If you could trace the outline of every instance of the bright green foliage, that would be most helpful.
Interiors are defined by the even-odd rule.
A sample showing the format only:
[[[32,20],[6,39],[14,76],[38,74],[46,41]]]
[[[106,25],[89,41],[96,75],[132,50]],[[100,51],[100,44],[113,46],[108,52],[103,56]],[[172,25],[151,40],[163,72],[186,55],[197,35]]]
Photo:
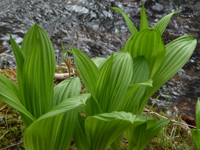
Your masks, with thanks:
[[[112,54],[107,60],[103,59],[97,62],[89,59],[84,53],[77,49],[72,47],[73,52],[76,65],[86,87],[92,96],[91,99],[86,102],[86,116],[89,118],[96,114],[103,113],[109,113],[117,110],[120,111],[130,112],[134,114],[141,114],[147,101],[161,86],[183,67],[183,66],[188,60],[195,48],[196,44],[196,40],[192,36],[186,35],[179,38],[165,46],[162,40],[161,35],[166,27],[172,15],[179,12],[171,13],[162,19],[151,29],[149,29],[144,6],[141,13],[141,19],[140,32],[137,32],[135,27],[126,14],[120,8],[111,8],[117,11],[123,15],[126,22],[132,35],[123,47],[122,51]],[[125,134],[128,140],[130,150],[134,148],[138,149],[143,149],[146,145],[163,127],[169,123],[169,120],[162,120],[158,122],[154,120],[153,122],[146,118],[147,123],[142,124],[136,127],[130,128]],[[90,142],[90,138],[87,135],[89,129],[83,127],[76,129],[79,133],[83,133],[82,138],[86,137]],[[122,134],[121,133],[115,136],[117,136],[113,143],[112,148],[117,147],[120,138]],[[91,146],[91,149],[94,149],[93,142],[86,143]],[[103,128],[97,133],[100,134],[103,132]],[[96,132],[96,126],[93,132]],[[94,67],[96,63],[98,67]],[[135,137],[139,136],[139,138]],[[83,144],[83,142],[79,144]]]
[[[196,41],[192,36],[186,35],[164,46],[161,36],[173,13],[165,17],[154,26],[153,29],[149,29],[146,13],[143,5],[141,16],[140,32],[138,32],[134,25],[125,13],[120,8],[111,8],[123,14],[132,35],[123,47],[122,51],[114,53],[106,59],[99,58],[91,60],[88,56],[78,49],[71,47],[73,52],[75,62],[80,75],[89,93],[80,94],[81,86],[80,80],[76,77],[67,79],[55,87],[53,82],[55,66],[55,56],[53,47],[49,38],[44,30],[36,24],[32,26],[25,36],[21,49],[16,43],[11,36],[11,42],[17,64],[18,86],[0,73],[0,99],[19,111],[27,128],[24,138],[24,144],[26,149],[31,150],[54,150],[56,149],[67,150],[73,136],[77,148],[81,150],[106,150],[110,147],[116,150],[123,134],[125,135],[129,143],[128,149],[131,150],[135,148],[139,150],[143,149],[146,145],[170,120],[165,120],[157,121],[151,117],[141,115],[145,105],[149,98],[186,63],[194,50],[196,45]],[[197,138],[197,130],[193,130],[193,135]],[[77,112],[81,110],[84,114],[84,117]],[[197,125],[199,128],[199,120],[197,119]]]
[[[145,122],[145,120],[140,118],[135,115],[130,114],[132,113],[118,112],[114,112],[110,113],[106,113],[88,117],[86,120],[85,127],[87,139],[88,139],[90,147],[90,150],[97,150],[95,149],[102,150],[106,150],[114,141],[117,137],[122,135],[124,131],[131,127],[135,127]]]
[[[173,15],[182,11],[176,11],[174,12],[169,14],[164,17],[153,26],[152,29],[158,29],[160,31],[161,35],[162,35],[168,24],[168,23]]]
[[[126,14],[119,8],[115,7],[111,7],[111,9],[116,10],[114,11],[120,12],[123,16],[127,24],[130,31],[133,36],[137,35],[138,31],[132,22]]]
[[[195,147],[197,150],[200,149],[200,99],[198,99],[196,106],[196,125],[197,129],[192,129],[191,132],[195,146]]]
[[[154,120],[150,120],[143,124],[134,128],[134,127],[129,130],[125,132],[125,135],[130,144],[128,148],[128,150],[132,150],[134,147],[135,145],[136,149],[137,150],[142,150],[159,131],[171,121],[168,119],[164,119],[166,120],[161,120],[157,122]]]
[[[81,105],[85,105],[87,99],[89,99],[91,95],[88,93],[80,95],[81,85],[80,79],[77,77],[67,79],[54,88],[55,55],[53,47],[49,38],[44,30],[35,23],[30,29],[25,36],[21,48],[20,48],[11,36],[11,42],[17,64],[17,74],[18,86],[13,82],[1,74],[0,75],[0,99],[20,112],[23,121],[27,129],[24,138],[24,144],[26,149],[30,150],[47,149],[45,150],[64,149],[68,149],[70,143],[76,127],[78,116],[78,109]]]
[[[151,29],[147,29],[147,21],[145,16],[144,5],[141,14],[141,24],[142,29],[136,36],[135,34],[130,37],[122,49],[122,51],[128,51],[131,55],[133,59],[139,56],[144,56],[148,62],[149,68],[149,74],[148,78],[153,79],[153,87],[147,87],[145,91],[140,89],[132,95],[140,95],[142,94],[141,98],[137,98],[133,96],[129,101],[134,101],[137,110],[131,112],[138,114],[141,114],[143,110],[146,103],[153,94],[165,83],[174,75],[179,71],[188,60],[192,54],[196,46],[197,41],[193,37],[189,35],[185,35],[171,42],[165,46],[164,45],[161,38],[161,35],[164,31],[173,14],[179,13],[181,11],[177,11],[168,15],[164,17]],[[141,67],[136,71],[141,72],[146,70]],[[122,111],[131,111],[126,106]]]
[[[128,51],[131,55],[133,59],[139,56],[144,56],[148,62],[150,68],[150,74],[149,76],[152,80],[160,66],[165,56],[166,50],[162,40],[161,37],[159,30],[149,29],[144,29],[138,33],[133,39],[128,41],[123,51]]]
[[[143,29],[148,29],[149,27],[147,18],[144,6],[143,2],[142,4],[142,9],[141,14],[140,27],[140,31],[145,30]]]

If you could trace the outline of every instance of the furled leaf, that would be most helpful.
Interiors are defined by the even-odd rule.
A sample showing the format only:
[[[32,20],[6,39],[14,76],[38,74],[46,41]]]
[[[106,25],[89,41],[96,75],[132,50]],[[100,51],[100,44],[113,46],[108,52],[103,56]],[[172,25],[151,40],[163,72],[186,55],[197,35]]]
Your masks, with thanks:
[[[127,102],[129,98],[133,95],[138,88],[143,85],[152,87],[152,85],[153,81],[150,79],[148,79],[148,80],[141,83],[134,84],[128,88],[128,89],[125,96],[124,101],[124,102],[126,106],[124,109],[124,112],[126,110],[127,111],[134,108],[134,109],[136,108],[132,106],[134,106],[132,102],[131,104],[130,101],[127,105],[125,102]],[[133,99],[129,100],[131,101],[132,100],[133,102]]]
[[[99,104],[98,103],[96,99],[93,99],[95,98],[91,96],[91,97],[87,102],[86,100],[86,104],[85,109],[87,118],[88,116],[92,116],[96,114],[101,114],[102,112],[102,111]]]
[[[21,50],[22,50],[25,56],[26,57],[29,53],[34,45],[38,39],[39,38],[37,34],[36,33],[38,32],[36,26],[38,26],[36,22],[35,25],[32,26],[25,35],[21,46]]]
[[[101,70],[99,77],[97,81],[96,90],[96,97],[101,108],[103,112],[110,112],[114,111],[119,107],[122,102],[126,92],[131,82],[132,77],[133,73],[132,71],[133,65],[132,59],[129,53],[127,52],[118,52],[111,55],[111,56]]]
[[[73,78],[69,78],[65,80],[60,83],[55,87],[54,88],[54,96],[53,100],[54,102],[53,106],[54,106],[58,105],[61,101],[67,98],[74,97],[72,96],[78,95],[80,94],[81,88],[81,83],[79,78],[77,77],[71,77]]]
[[[93,61],[84,53],[80,50],[76,48],[72,47],[71,47],[73,52],[74,58],[76,65],[77,68],[81,78],[82,78],[83,81],[87,89],[92,95],[94,98],[95,96],[94,92],[95,88],[97,79],[99,75],[99,71],[97,67]]]
[[[25,133],[24,138],[24,143],[25,149],[30,150],[41,150],[39,149],[46,150],[53,150],[57,149],[64,150],[68,150],[74,133],[77,122],[78,110],[78,108],[71,110],[63,115],[53,116],[55,117],[48,118],[34,122],[33,124],[28,127]]]
[[[153,94],[165,83],[179,71],[189,59],[193,52],[196,46],[197,41],[196,40],[196,39],[189,35],[185,35],[173,41],[166,45],[166,55],[163,62],[162,63],[156,74],[156,75],[153,80],[153,88],[149,88],[141,106],[140,111],[141,112],[142,112],[146,103]]]
[[[84,53],[78,49],[73,47],[71,47],[74,55],[74,58],[76,65],[77,68],[81,78],[82,79],[84,84],[89,92],[91,93],[92,97],[85,103],[87,103],[86,108],[86,112],[87,116],[88,116],[100,113],[102,112],[96,98],[95,89],[97,80],[99,75],[99,71],[97,67],[93,61]]]
[[[200,129],[192,129],[191,132],[192,136],[195,146],[196,150],[199,150],[200,148],[200,141],[199,143],[200,139]]]
[[[52,108],[53,104],[54,73],[55,69],[55,53],[53,47],[49,38],[45,31],[40,27],[36,24],[32,26],[30,30],[34,30],[34,32],[32,32],[28,31],[25,37],[28,37],[29,40],[33,40],[32,43],[34,43],[30,48],[29,46],[29,51],[26,55],[26,59],[24,63],[22,78],[23,78],[23,95],[22,99],[23,99],[22,103],[32,115],[36,118],[37,118],[49,111]],[[28,42],[31,43],[31,41]],[[26,42],[26,38],[25,39]]]
[[[130,31],[133,36],[136,36],[138,32],[136,28],[132,22],[126,14],[119,8],[115,7],[112,7],[110,8],[122,14],[125,20]]]
[[[20,96],[18,86],[13,82],[0,73],[0,99],[10,106],[16,109],[26,117],[23,117],[23,120],[26,126],[27,126],[32,123],[35,119],[27,110],[22,104],[19,99],[20,99]]]
[[[197,129],[200,129],[200,99],[198,99],[196,106],[196,112],[195,110],[196,118],[196,125]]]
[[[92,150],[105,150],[113,143],[115,139],[121,135],[122,135],[122,133],[132,126],[136,126],[135,127],[145,122],[144,120],[139,118],[135,115],[130,114],[132,113],[120,112],[114,112],[110,113],[105,113],[93,116],[87,117],[85,124],[85,130],[86,134],[90,147],[89,149]]]
[[[172,16],[177,13],[181,12],[182,11],[177,11],[172,13],[171,13],[167,15],[164,17],[151,28],[154,29],[158,29],[160,31],[161,35],[162,35],[168,24]]]
[[[78,119],[77,125],[74,133],[74,139],[76,146],[78,149],[79,150],[88,150],[89,148],[89,143],[88,143],[85,131],[85,119],[80,115],[79,114]]]
[[[150,74],[149,78],[153,79],[154,81],[154,77],[157,71],[161,64],[164,59],[166,51],[165,47],[162,40],[160,33],[158,30],[150,29],[145,29],[143,30],[136,35],[138,36],[135,37],[126,44],[125,51],[128,51],[131,55],[133,59],[136,57],[140,56],[144,56],[148,62],[149,64]]]
[[[122,135],[120,135],[120,136],[116,138],[116,139],[110,146],[110,150],[115,150],[119,149],[120,143],[122,139]]]
[[[94,57],[96,58],[92,58],[92,60],[98,68],[100,67],[102,63],[103,63],[108,59],[101,57]]]
[[[156,134],[166,125],[171,121],[168,119],[164,120],[161,120],[154,123],[152,122],[153,120],[149,122],[150,124],[149,126],[147,122],[138,126],[134,128],[132,128],[125,133],[125,135],[129,143],[135,143],[130,145],[129,144],[128,150],[132,150],[136,145],[136,150],[142,150]],[[147,120],[149,119],[148,117]]]
[[[12,37],[10,34],[10,39],[11,43],[15,58],[17,65],[17,76],[18,84],[21,84],[19,85],[20,87],[22,83],[21,79],[22,80],[21,78],[23,70],[24,60],[25,62],[25,56],[22,50],[21,49]]]
[[[148,29],[149,27],[147,18],[144,6],[143,2],[142,4],[142,9],[141,14],[140,27],[140,31],[145,30],[143,29]]]
[[[53,108],[47,113],[38,118],[37,121],[47,118],[55,116],[61,114],[77,107],[80,105],[84,104],[85,105],[87,100],[91,97],[91,94],[87,93],[83,94],[82,94],[69,98],[68,98],[64,100]]]
[[[39,118],[27,128],[27,129],[24,136],[24,140],[25,148],[27,149],[36,150],[40,149],[47,150],[54,150],[58,148],[59,149],[68,150],[68,148],[75,130],[77,124],[78,110],[79,105],[85,104],[86,100],[92,95],[88,93],[85,94],[80,94],[80,95],[65,99],[59,104],[56,106],[50,111]],[[63,115],[61,114],[66,113]]]
[[[137,114],[139,107],[140,109],[141,98],[143,97],[146,90],[146,86],[152,86],[152,80],[147,78],[149,78],[149,65],[147,61],[144,57],[145,56],[139,56],[133,59],[133,75],[132,80],[131,82],[132,86],[130,86],[127,92],[123,102],[122,109],[120,109],[120,110],[128,112],[132,112],[133,114]]]

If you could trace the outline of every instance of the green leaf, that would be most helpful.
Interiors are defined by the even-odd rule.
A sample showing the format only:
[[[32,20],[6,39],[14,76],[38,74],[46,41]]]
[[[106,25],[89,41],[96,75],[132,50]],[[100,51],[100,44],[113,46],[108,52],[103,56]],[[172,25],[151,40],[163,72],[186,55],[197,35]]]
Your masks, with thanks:
[[[74,133],[74,138],[75,144],[78,149],[79,150],[88,150],[89,146],[89,143],[88,143],[85,131],[85,120],[79,113],[78,120],[75,132]]]
[[[147,78],[149,77],[149,65],[146,59],[142,56],[139,56],[133,59],[133,72],[132,83],[131,81],[132,86],[130,86],[127,92],[123,102],[123,106],[121,110],[128,112],[132,112],[133,114],[137,114],[139,107],[140,109],[141,98],[143,97],[146,90],[146,86],[152,86],[152,80]]]
[[[101,114],[102,112],[102,111],[96,99],[95,100],[93,96],[88,100],[87,99],[85,109],[86,113],[87,118],[88,116],[92,116],[96,114]]]
[[[17,74],[18,84],[22,84],[21,78],[23,70],[23,65],[25,60],[25,56],[22,50],[21,49],[12,37],[10,34],[10,39],[11,43],[15,58],[17,65]]]
[[[28,127],[25,133],[24,140],[25,148],[28,149],[35,150],[42,149],[47,150],[64,149],[68,149],[70,143],[76,127],[78,114],[78,109],[79,105],[85,104],[86,100],[92,95],[88,93],[84,94],[81,94],[64,100],[50,111],[39,118],[33,123]],[[60,115],[64,113],[66,114],[62,115]],[[56,116],[59,115],[61,116]]]
[[[144,6],[143,2],[142,4],[142,9],[141,14],[140,27],[140,31],[145,30],[143,29],[148,29],[149,27],[147,18]]]
[[[24,63],[23,70],[22,78],[23,80],[23,88],[22,93],[23,91],[22,103],[32,115],[36,118],[37,118],[49,111],[52,108],[53,104],[54,73],[55,69],[55,53],[53,47],[49,38],[45,31],[40,27],[36,24],[31,27],[31,28],[27,33],[25,36],[24,41],[24,48],[22,45],[22,49],[26,55],[26,59]]]
[[[60,149],[64,150],[64,149],[68,150],[68,148],[70,144],[76,127],[78,114],[78,107],[81,105],[85,105],[86,100],[92,95],[88,94],[77,95],[79,94],[81,89],[81,85],[80,81],[78,77],[72,77],[74,78],[69,78],[65,80],[56,86],[54,90],[54,103],[56,106],[50,111],[39,118],[29,127],[25,133],[24,141],[26,149],[31,149],[36,150],[40,149],[49,150]]]
[[[158,29],[160,31],[161,35],[162,35],[168,24],[172,16],[177,13],[181,12],[182,11],[177,11],[172,13],[171,13],[167,15],[164,17],[151,28],[154,29]]]
[[[119,107],[122,102],[126,92],[131,82],[132,75],[133,75],[132,71],[133,65],[132,59],[129,53],[125,52],[118,52],[111,56],[101,70],[99,77],[97,81],[96,90],[96,97],[101,108],[103,112],[111,112],[115,110]]]
[[[24,115],[23,120],[26,126],[27,126],[32,123],[35,119],[27,110],[22,104],[19,99],[20,99],[20,96],[18,86],[13,82],[0,73],[0,99],[10,106],[17,110],[22,114]]]
[[[163,127],[167,125],[170,121],[171,120],[167,119],[165,120],[161,120],[154,123],[151,121],[149,126],[148,123],[149,122],[140,125],[127,131],[127,133],[125,133],[125,135],[129,143],[133,143],[136,145],[136,150],[142,150],[149,142]],[[132,150],[134,147],[134,145],[132,144],[133,145],[129,145],[128,150]],[[149,119],[148,117],[147,119]]]
[[[134,94],[135,94],[135,91],[139,89],[138,88],[142,86],[143,85],[152,87],[153,81],[150,79],[147,80],[141,83],[134,84],[128,88],[128,89],[125,96],[124,101],[124,105],[125,105],[123,109],[125,111],[132,111],[130,110],[134,108],[135,110],[136,108],[134,106],[136,102],[134,100],[138,100],[136,99],[133,100],[133,97],[128,101],[129,98]],[[141,101],[137,101],[139,102]]]
[[[143,30],[136,35],[138,36],[135,37],[126,44],[125,51],[128,51],[131,55],[133,59],[136,57],[140,56],[144,56],[148,62],[149,64],[150,74],[149,78],[153,79],[154,81],[154,77],[161,64],[164,59],[166,51],[165,47],[162,40],[160,33],[158,30],[150,29],[145,29]]]
[[[179,71],[189,59],[193,52],[196,46],[197,41],[196,40],[196,39],[189,35],[185,35],[173,41],[166,45],[166,55],[156,75],[153,80],[153,88],[149,88],[141,106],[140,111],[141,112],[142,112],[146,103],[153,94],[165,83]]]
[[[114,112],[110,113],[105,113],[93,116],[91,116],[86,119],[85,126],[85,130],[86,134],[90,147],[89,149],[94,150],[106,150],[119,136],[123,134],[124,131],[133,126],[134,127],[139,125],[145,122],[144,120],[137,117],[135,116],[137,115],[132,115],[131,113],[121,112]]]
[[[104,62],[108,60],[107,59],[102,57],[94,57],[96,58],[92,58],[92,60],[99,69],[100,69],[100,66],[104,63],[106,63]]]
[[[54,88],[54,95],[53,102],[54,100],[53,106],[56,106],[57,105],[65,99],[68,98],[72,97],[76,95],[79,95],[81,90],[81,83],[79,78],[77,77],[71,77],[73,78],[69,78],[61,82],[55,87]]]
[[[25,35],[21,46],[21,50],[22,50],[25,56],[26,57],[29,53],[36,42],[38,38],[38,35],[36,33],[38,32],[36,26],[38,26],[36,22],[28,31]]]
[[[78,108],[69,111],[63,115],[60,115],[49,118],[47,118],[35,122],[27,128],[27,129],[24,136],[24,143],[25,149],[32,150],[53,150],[57,149],[62,150],[68,150],[74,133],[77,122],[78,110]]]
[[[115,141],[110,145],[110,149],[112,150],[116,150],[119,149],[120,143],[122,139],[122,135],[118,136],[120,137],[117,137]]]
[[[112,7],[110,8],[122,14],[125,20],[130,31],[133,36],[136,36],[138,32],[136,28],[132,22],[126,14],[119,8],[115,7]]]
[[[95,96],[95,90],[94,92],[95,88],[97,79],[99,75],[99,71],[97,67],[91,59],[84,53],[80,50],[76,48],[72,47],[71,47],[73,52],[74,58],[76,65],[77,68],[81,78],[82,78],[83,81],[87,89],[92,95],[94,98]]]
[[[71,46],[74,56],[74,58],[76,65],[77,68],[81,78],[82,79],[84,84],[89,92],[90,92],[92,96],[86,103],[86,112],[87,116],[88,116],[100,113],[102,112],[100,107],[97,101],[95,91],[96,83],[99,75],[99,71],[97,67],[93,61],[84,53],[80,50],[76,48],[72,47]]]
[[[200,129],[200,99],[198,99],[196,106],[196,112],[195,110],[196,120],[196,125],[197,129]]]
[[[200,139],[200,129],[192,129],[191,132],[192,136],[195,146],[196,150],[200,149],[200,141],[199,143]]]
[[[38,118],[36,121],[43,120],[43,119],[51,117],[64,113],[77,107],[80,105],[85,105],[87,100],[91,97],[91,94],[87,93],[83,94],[82,94],[69,98],[68,98],[64,100],[53,108],[47,113]]]

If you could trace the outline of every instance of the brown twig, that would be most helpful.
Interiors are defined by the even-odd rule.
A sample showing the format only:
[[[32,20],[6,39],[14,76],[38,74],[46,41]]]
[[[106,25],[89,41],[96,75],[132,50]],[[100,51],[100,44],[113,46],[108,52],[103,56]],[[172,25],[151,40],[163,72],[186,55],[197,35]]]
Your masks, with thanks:
[[[150,114],[154,114],[158,116],[163,118],[164,119],[168,119],[168,118],[161,115],[155,112],[151,111]],[[196,129],[196,127],[188,124],[186,123],[179,122],[178,124],[181,125],[187,125],[189,127]],[[178,123],[177,122],[176,120],[172,120],[172,119],[170,120],[174,123]],[[144,111],[149,112],[149,110],[145,108]]]
[[[7,104],[3,106],[0,110],[1,112],[7,105]]]
[[[7,150],[13,147],[23,144],[23,142],[19,142],[21,143],[14,144],[1,149],[0,150],[5,150],[6,149]]]

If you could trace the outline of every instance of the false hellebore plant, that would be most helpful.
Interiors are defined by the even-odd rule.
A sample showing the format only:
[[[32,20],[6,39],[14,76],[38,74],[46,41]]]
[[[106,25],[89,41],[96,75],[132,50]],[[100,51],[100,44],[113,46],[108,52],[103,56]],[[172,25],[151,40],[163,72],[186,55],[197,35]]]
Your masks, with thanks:
[[[141,115],[141,114],[146,103],[156,90],[160,87],[178,71],[187,61],[191,55],[196,45],[196,40],[190,36],[184,36],[164,46],[161,35],[172,15],[164,17],[153,29],[149,29],[144,9],[143,7],[140,31],[139,33],[128,17],[124,14],[126,20],[131,31],[132,35],[125,45],[122,51],[112,54],[109,58],[105,59],[99,58],[92,60],[80,50],[72,47],[75,61],[80,75],[89,93],[80,94],[81,85],[80,80],[76,77],[67,79],[55,87],[53,81],[55,66],[55,53],[53,47],[49,38],[44,30],[36,24],[31,27],[24,38],[21,49],[11,36],[11,42],[17,64],[17,74],[18,86],[0,73],[0,99],[20,112],[23,121],[27,129],[24,136],[24,144],[26,149],[31,150],[67,150],[73,136],[77,148],[81,150],[107,150],[109,146],[114,150],[118,149],[118,146],[122,136],[124,134],[129,142],[128,149],[131,150],[135,147],[138,150],[143,149],[146,145],[170,120],[165,120],[157,121],[151,117]],[[79,114],[78,111],[85,113],[86,118]],[[112,8],[117,10],[123,12],[118,8]]]
[[[29,29],[24,38],[21,49],[10,35],[11,43],[17,64],[17,75],[18,85],[13,82],[0,73],[0,99],[12,107],[18,110],[27,129],[24,135],[24,145],[26,150],[53,150],[57,149],[62,150],[68,150],[72,137],[75,139],[78,149],[83,150],[105,150],[115,141],[117,137],[121,137],[126,130],[147,122],[154,122],[154,118],[140,115],[135,115],[121,111],[114,111],[117,106],[119,106],[121,100],[130,83],[132,74],[132,60],[130,55],[126,52],[121,52],[110,57],[109,61],[106,62],[100,74],[95,65],[90,66],[92,71],[95,68],[97,72],[94,72],[94,77],[100,76],[95,87],[96,88],[90,90],[93,96],[91,99],[91,93],[80,94],[81,87],[81,83],[78,77],[66,79],[55,87],[54,87],[55,53],[51,41],[44,30],[36,24]],[[109,83],[112,88],[111,90],[117,91],[118,95],[113,95],[108,91],[103,91],[107,84],[111,80],[107,77],[114,73],[111,70],[113,65],[117,67],[116,73],[122,73],[120,67],[122,67],[123,73],[128,74],[123,77],[116,78],[116,83]],[[98,104],[96,100],[100,98],[112,99],[112,103],[102,103]],[[128,98],[132,92],[141,84],[134,84],[126,95]],[[87,119],[83,118],[78,112],[79,110],[83,111],[87,110]],[[87,85],[88,89],[93,86],[93,82],[92,82]],[[131,64],[124,68],[121,64],[127,64],[125,63]],[[147,85],[152,83],[147,82],[141,83]],[[125,79],[124,84],[120,83]],[[114,98],[118,98],[115,103]],[[100,105],[105,105],[101,109]]]
[[[149,27],[145,11],[143,4],[141,14],[140,30],[139,32],[125,13],[120,8],[111,8],[122,14],[128,26],[131,33],[131,36],[125,44],[121,51],[113,54],[107,58],[94,58],[92,60],[81,51],[73,47],[72,48],[76,65],[80,75],[88,91],[92,96],[86,103],[85,107],[82,107],[81,110],[86,113],[87,117],[95,115],[95,114],[108,113],[115,111],[122,111],[133,114],[141,115],[146,103],[153,94],[174,75],[179,71],[188,60],[192,54],[196,46],[196,39],[189,35],[185,35],[164,46],[161,36],[173,14],[179,13],[179,11],[169,14],[160,20],[153,28],[149,28]],[[128,141],[128,150],[132,150],[135,148],[138,150],[142,150],[147,144],[165,125],[169,123],[169,120],[156,121],[151,118],[146,118],[146,122],[138,126],[134,126],[129,128],[123,133]],[[84,128],[84,124],[88,123],[79,115],[79,122],[74,137],[76,145],[79,149],[86,150],[86,143],[93,149],[99,149],[111,134],[111,131],[103,132],[101,129],[105,126],[98,125],[94,130],[94,132],[87,135],[88,131],[87,127]],[[117,149],[122,136],[120,133],[111,146],[111,149]],[[102,137],[97,135],[105,133]],[[99,131],[95,131],[99,127]]]

